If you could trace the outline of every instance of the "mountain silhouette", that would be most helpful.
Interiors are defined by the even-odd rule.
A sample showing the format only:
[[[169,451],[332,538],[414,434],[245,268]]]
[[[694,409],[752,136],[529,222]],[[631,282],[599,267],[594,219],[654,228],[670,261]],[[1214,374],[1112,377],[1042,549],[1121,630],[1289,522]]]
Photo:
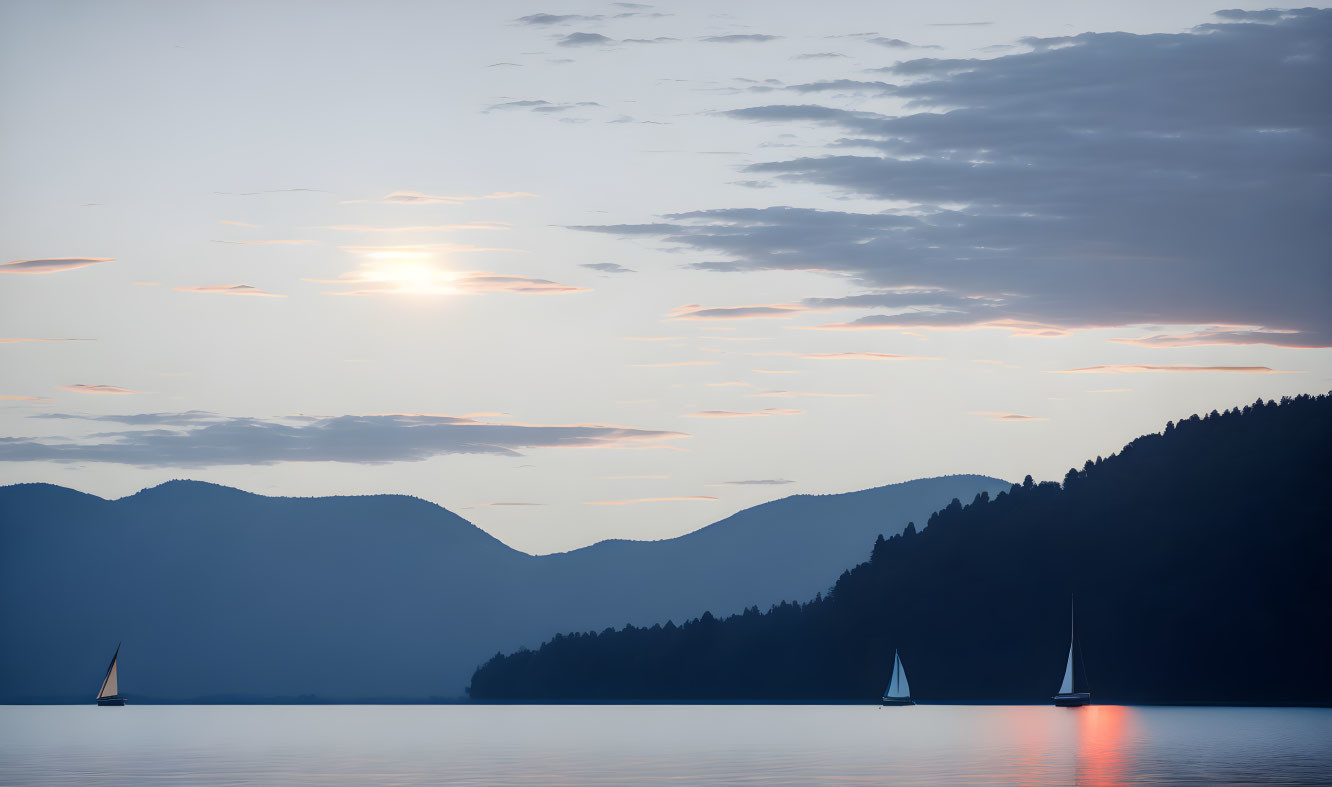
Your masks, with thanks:
[[[887,684],[895,650],[901,653],[916,700],[1046,702],[1059,686],[1069,652],[1070,604],[1076,597],[1079,668],[1097,702],[1332,704],[1332,640],[1327,609],[1332,593],[1332,527],[1327,501],[1332,470],[1332,396],[1302,396],[1189,418],[1131,442],[1120,453],[1070,470],[1062,483],[1025,481],[998,495],[979,494],[966,506],[956,499],[924,523],[875,544],[869,561],[843,573],[830,592],[807,603],[782,603],[761,614],[757,606],[723,619],[709,612],[691,621],[557,636],[537,650],[496,657],[474,675],[469,692],[479,699],[646,700],[875,700]]]
[[[494,653],[540,642],[558,632],[697,616],[706,609],[734,611],[826,590],[827,578],[864,559],[877,533],[892,534],[958,496],[1007,488],[1003,481],[979,476],[950,476],[837,495],[798,495],[755,507],[682,537],[654,542],[610,541],[566,553],[534,557],[510,548],[464,519],[428,501],[397,495],[309,498],[266,497],[204,482],[174,481],[113,501],[44,483],[0,487],[0,620],[8,647],[0,649],[0,701],[82,701],[90,696],[116,642],[123,641],[119,670],[125,696],[164,700],[228,699],[415,700],[461,696],[470,672]]]

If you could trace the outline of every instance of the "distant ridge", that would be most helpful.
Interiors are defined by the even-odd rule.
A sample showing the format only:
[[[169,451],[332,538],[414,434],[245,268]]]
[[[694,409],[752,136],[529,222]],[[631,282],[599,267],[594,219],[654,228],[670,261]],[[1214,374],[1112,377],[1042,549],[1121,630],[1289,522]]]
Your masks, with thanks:
[[[1332,456],[1332,396],[1302,396],[1193,417],[1132,441],[1118,454],[1070,470],[1063,483],[1026,481],[996,495],[978,494],[968,506],[956,500],[929,518],[926,527],[876,542],[870,560],[843,574],[827,596],[721,619],[710,613],[684,623],[558,636],[538,649],[496,657],[474,674],[470,694],[477,699],[596,700],[874,700],[885,685],[895,649],[911,664],[911,688],[916,701],[1048,702],[1065,670],[1070,595],[1077,598],[1079,643],[1094,702],[1332,705],[1332,613],[1332,521],[1328,514]]]
[[[928,479],[839,495],[790,497],[747,510],[686,536],[659,542],[610,541],[562,554],[536,557],[514,550],[445,508],[411,496],[268,497],[201,481],[172,480],[113,501],[46,483],[0,487],[0,623],[7,640],[24,646],[0,648],[0,701],[84,701],[105,668],[106,642],[125,641],[120,664],[123,694],[186,702],[201,697],[247,697],[284,700],[459,697],[474,667],[496,652],[538,642],[560,631],[696,616],[706,609],[735,610],[826,590],[827,578],[865,558],[876,534],[892,534],[957,497],[1006,488],[1007,483],[979,475]]]

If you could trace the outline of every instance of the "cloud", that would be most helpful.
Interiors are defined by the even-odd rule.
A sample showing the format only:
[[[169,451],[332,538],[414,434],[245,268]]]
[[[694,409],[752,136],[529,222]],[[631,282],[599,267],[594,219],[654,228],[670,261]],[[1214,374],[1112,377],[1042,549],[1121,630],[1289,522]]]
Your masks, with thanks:
[[[112,261],[116,258],[76,258],[53,258],[20,260],[0,264],[0,274],[48,274],[77,269],[104,262]]]
[[[19,395],[0,395],[0,400],[11,401],[17,401],[34,403],[39,404],[46,404],[51,403],[55,400],[45,397],[38,397]]]
[[[408,190],[397,190],[387,194],[378,201],[385,204],[410,205],[443,204],[461,204],[472,201],[506,199],[525,197],[536,197],[540,195],[528,192],[509,192],[503,191],[480,195],[440,195]],[[513,103],[526,104],[530,102],[510,102]],[[352,202],[364,202],[364,200],[357,200]]]
[[[1332,337],[1294,330],[1281,331],[1250,329],[1211,328],[1200,331],[1170,335],[1159,335],[1134,338],[1111,338],[1112,342],[1148,347],[1164,348],[1219,345],[1239,346],[1254,345],[1268,345],[1286,348],[1332,348]]]
[[[300,245],[313,244],[319,242],[314,240],[266,240],[244,241],[213,240],[212,242],[233,245]]]
[[[793,56],[792,59],[799,60],[813,60],[832,59],[847,58],[846,54],[831,52],[819,52],[815,53],[806,53]]]
[[[942,47],[937,45],[918,45],[901,39],[884,37],[874,37],[866,39],[870,44],[871,43],[888,48],[897,49],[942,49]]]
[[[774,390],[747,395],[753,398],[860,398],[869,397],[871,394],[857,393],[829,393],[801,392],[781,390]]]
[[[351,289],[324,293],[335,295],[367,296],[380,295],[398,296],[502,293],[536,295],[560,295],[588,292],[592,289],[526,276],[479,271],[450,272],[431,265],[416,266],[376,265],[372,264],[333,280],[306,279],[313,282],[347,286]]]
[[[497,507],[537,507],[544,506],[544,503],[522,502],[488,502],[484,503],[478,503],[463,507],[469,509],[474,508]]]
[[[0,344],[25,343],[41,343],[64,342],[94,341],[89,339],[57,338],[0,338]]]
[[[141,392],[112,385],[92,384],[74,384],[72,385],[58,386],[60,389],[72,392],[87,394],[106,395],[122,395],[137,394]]]
[[[872,360],[876,361],[895,360],[937,360],[929,357],[870,352],[807,353],[773,352],[756,352],[749,355],[762,356],[779,356],[818,360]]]
[[[1327,260],[1332,193],[1327,186],[1332,125],[1325,89],[1332,80],[1332,10],[1306,9],[1212,23],[1178,34],[1093,33],[1025,41],[1031,50],[987,59],[933,58],[907,60],[884,70],[907,109],[897,116],[818,105],[759,105],[719,113],[739,121],[823,126],[836,137],[821,154],[749,164],[742,171],[749,177],[822,187],[832,195],[882,201],[883,210],[816,210],[794,207],[700,209],[670,214],[653,223],[575,228],[627,238],[658,240],[668,247],[708,261],[692,267],[718,271],[810,271],[827,273],[885,300],[880,306],[826,298],[821,308],[863,308],[872,312],[824,327],[829,330],[1001,328],[1024,337],[1056,337],[1082,330],[1131,326],[1252,326],[1256,334],[1296,331],[1301,347],[1332,344],[1332,312],[1325,303],[1332,276]],[[802,304],[752,307],[693,307],[676,315],[680,320],[795,316]],[[885,297],[884,290],[918,288],[904,297]],[[1183,332],[1157,327],[1164,337]]]
[[[799,306],[787,304],[774,304],[724,307],[703,307],[697,304],[690,304],[673,310],[670,314],[670,318],[676,320],[721,320],[744,319],[767,317],[785,317],[803,310]]]
[[[614,44],[615,40],[603,35],[595,33],[579,32],[575,32],[567,35],[557,41],[557,45],[565,47],[571,47],[595,45],[607,45]]]
[[[1054,371],[1050,373],[1065,374],[1119,374],[1142,373],[1228,373],[1251,374],[1293,374],[1304,373],[1300,371],[1288,371],[1274,370],[1265,366],[1206,366],[1184,365],[1102,365]]]
[[[753,480],[741,480],[720,482],[718,485],[777,485],[785,485],[795,483],[794,481],[783,479],[755,479]]]
[[[479,221],[462,224],[434,225],[382,226],[360,225],[334,225],[318,227],[320,229],[338,231],[367,232],[375,233],[382,232],[425,232],[467,230],[499,230],[508,229],[508,225],[501,222]]]
[[[266,465],[291,461],[323,461],[366,464],[419,461],[447,454],[482,454],[518,456],[523,448],[609,448],[657,446],[688,435],[674,431],[650,430],[604,424],[573,424],[553,425],[488,422],[465,416],[423,414],[350,415],[327,417],[297,416],[270,419],[231,417],[195,412],[171,419],[170,414],[150,414],[148,420],[121,422],[159,426],[95,434],[73,442],[65,437],[0,439],[0,461],[103,462],[148,467],[202,467],[232,465]],[[74,420],[81,416],[60,414]],[[98,416],[90,420],[113,420]]]
[[[598,102],[587,101],[567,103],[555,103],[540,99],[525,99],[499,103],[490,106],[484,111],[488,112],[495,111],[522,110],[547,114],[562,113],[581,108],[599,108],[604,106]]]
[[[332,192],[320,189],[301,188],[286,188],[282,189],[273,189],[260,191],[246,192],[228,192],[214,191],[213,194],[231,196],[258,196],[266,194],[285,193],[319,193],[328,194]]]
[[[624,267],[616,263],[602,262],[604,263],[585,263],[580,265],[580,267],[588,268],[599,272],[616,274],[625,273],[633,273],[637,271]]]
[[[712,36],[703,37],[701,40],[705,42],[714,43],[732,44],[737,43],[763,43],[781,39],[782,36],[763,34],[730,34],[726,35]]]
[[[288,296],[284,295],[271,293],[247,284],[233,284],[231,285],[213,285],[189,287],[173,287],[175,291],[194,293],[265,297],[284,298]]]
[[[750,412],[743,412],[719,410],[707,410],[686,414],[681,417],[698,418],[741,418],[760,417],[780,415],[795,415],[804,414],[804,410],[792,409],[766,408],[762,410]]]
[[[719,498],[707,496],[680,496],[678,497],[654,497],[605,501],[589,501],[583,503],[586,505],[615,506],[641,503],[656,502],[699,501],[714,501]]]
[[[601,15],[593,15],[536,13],[518,18],[513,22],[521,24],[539,26],[545,26],[563,24],[570,22],[587,21],[596,21],[606,18]]]
[[[999,422],[1018,422],[1041,421],[1049,420],[1047,418],[1030,416],[1012,413],[992,411],[974,411],[969,414],[976,415],[986,416],[989,420]]]

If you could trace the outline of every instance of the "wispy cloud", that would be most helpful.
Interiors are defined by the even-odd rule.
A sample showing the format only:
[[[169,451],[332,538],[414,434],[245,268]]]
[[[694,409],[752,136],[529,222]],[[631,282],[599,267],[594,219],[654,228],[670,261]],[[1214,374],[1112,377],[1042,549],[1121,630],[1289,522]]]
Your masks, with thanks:
[[[20,260],[0,264],[0,274],[48,274],[72,270],[114,260],[116,258],[51,258]]]
[[[194,293],[264,297],[283,298],[288,296],[268,292],[254,286],[243,284],[233,284],[229,285],[212,285],[188,287],[173,287],[175,291]]]
[[[432,194],[410,190],[398,190],[389,193],[378,200],[347,200],[343,204],[351,204],[375,201],[385,204],[406,205],[424,205],[437,204],[456,205],[479,200],[496,200],[540,196],[534,193],[518,191],[511,192],[505,191],[494,192],[482,195],[450,195]]]
[[[53,403],[55,400],[45,397],[37,397],[21,395],[0,395],[0,400],[28,402],[35,404],[46,404]]]
[[[782,36],[766,34],[726,34],[728,35],[707,36],[700,39],[705,42],[712,43],[732,44],[747,43],[765,43],[781,39]]]
[[[1014,413],[994,411],[974,411],[969,414],[984,416],[989,420],[999,422],[1015,422],[1044,421],[1049,419],[1044,417],[1040,417],[1024,415]]]
[[[620,265],[616,263],[606,262],[600,263],[584,263],[579,266],[605,273],[613,274],[632,273],[637,271]]]
[[[1229,373],[1252,374],[1291,374],[1304,373],[1299,371],[1274,370],[1266,366],[1208,366],[1186,365],[1101,365],[1064,370],[1054,370],[1050,373],[1065,374],[1118,374],[1141,373]]]
[[[871,352],[804,353],[778,352],[757,352],[749,354],[756,356],[777,356],[816,360],[860,360],[883,361],[912,360],[938,360],[930,357]]]
[[[746,395],[752,398],[864,398],[872,395],[861,393],[833,393],[803,392],[779,390],[756,393]]]
[[[770,317],[787,317],[805,310],[797,305],[791,304],[767,304],[721,307],[704,307],[698,304],[689,304],[677,308],[670,313],[669,318],[676,320],[698,320],[702,321],[717,320],[748,319]]]
[[[112,385],[96,384],[74,384],[70,385],[58,386],[60,389],[76,393],[106,395],[122,395],[137,394],[142,392]]]
[[[740,480],[720,482],[718,485],[757,486],[789,485],[796,482],[786,479],[755,479],[751,480]]]
[[[609,506],[616,506],[643,503],[660,502],[703,501],[714,501],[719,498],[708,496],[679,496],[675,497],[654,497],[604,501],[587,501],[583,503],[586,505]]]
[[[51,343],[70,342],[93,341],[89,339],[59,338],[0,338],[0,344],[25,343]]]
[[[483,221],[460,224],[428,225],[383,226],[351,224],[323,226],[317,229],[337,231],[383,233],[421,232],[453,231],[462,230],[502,230],[509,229],[509,225],[499,222]]]
[[[264,465],[292,461],[323,461],[366,464],[419,461],[446,454],[487,454],[520,456],[519,449],[550,448],[624,448],[657,446],[689,435],[676,431],[650,430],[606,424],[535,424],[485,421],[465,416],[406,414],[323,416],[293,416],[269,419],[230,417],[196,411],[115,416],[88,416],[58,413],[46,417],[118,423],[137,428],[92,434],[82,440],[59,436],[0,440],[0,461],[102,462],[151,467],[200,467],[230,465]]]
[[[303,239],[286,239],[264,240],[242,241],[220,240],[215,239],[211,242],[232,245],[305,245],[319,243],[315,240]]]
[[[686,414],[681,417],[719,419],[760,417],[782,415],[797,415],[802,414],[806,411],[795,409],[766,408],[758,411],[743,412],[720,410],[707,410]]]
[[[1321,334],[1295,330],[1277,330],[1273,329],[1213,327],[1204,330],[1175,334],[1162,334],[1132,338],[1111,338],[1111,342],[1147,347],[1164,348],[1222,345],[1234,346],[1265,345],[1286,348],[1332,348],[1332,340]]]

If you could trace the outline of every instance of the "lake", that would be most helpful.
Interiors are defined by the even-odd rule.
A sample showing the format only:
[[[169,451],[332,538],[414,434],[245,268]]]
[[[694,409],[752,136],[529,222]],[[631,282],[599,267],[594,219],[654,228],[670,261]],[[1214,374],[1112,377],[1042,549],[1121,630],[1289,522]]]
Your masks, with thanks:
[[[832,784],[1102,785],[1133,783],[1325,784],[1332,780],[1332,709],[1206,708],[1095,706],[1072,710],[1041,706],[922,706],[882,709],[875,706],[752,705],[132,706],[121,708],[86,706],[0,706],[0,784],[256,783],[542,785],[633,784]]]

